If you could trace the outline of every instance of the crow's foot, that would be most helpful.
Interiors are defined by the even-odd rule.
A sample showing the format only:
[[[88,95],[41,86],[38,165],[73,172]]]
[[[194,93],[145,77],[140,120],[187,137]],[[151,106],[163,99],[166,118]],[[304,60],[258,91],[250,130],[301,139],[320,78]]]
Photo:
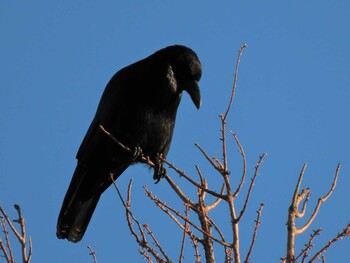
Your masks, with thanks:
[[[142,148],[138,146],[136,146],[133,150],[131,154],[131,163],[133,163],[141,161],[141,159],[143,155]]]
[[[166,170],[163,165],[163,163],[157,162],[154,167],[154,172],[153,179],[156,180],[155,184],[157,184],[166,174]]]

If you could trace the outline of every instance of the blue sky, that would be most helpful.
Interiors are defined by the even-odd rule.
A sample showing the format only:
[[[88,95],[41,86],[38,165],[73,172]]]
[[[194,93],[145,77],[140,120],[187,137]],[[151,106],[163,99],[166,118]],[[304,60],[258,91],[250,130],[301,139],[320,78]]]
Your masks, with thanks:
[[[287,210],[299,172],[304,162],[308,163],[303,186],[312,188],[312,198],[309,203],[309,215],[319,197],[328,191],[337,163],[342,163],[337,189],[320,211],[310,230],[321,227],[325,230],[316,245],[324,244],[345,226],[350,218],[349,198],[350,174],[349,134],[350,68],[349,1],[342,0],[336,1],[223,1],[219,3],[200,1],[157,1],[4,1],[0,2],[0,126],[0,203],[14,218],[13,203],[20,204],[27,222],[27,232],[33,239],[34,249],[33,262],[93,262],[85,246],[90,245],[96,250],[99,262],[143,262],[135,242],[128,232],[123,209],[113,188],[109,189],[102,197],[82,242],[75,244],[56,239],[55,231],[58,212],[76,163],[75,154],[95,112],[98,101],[108,80],[119,69],[146,56],[167,45],[184,44],[196,51],[203,65],[203,76],[200,83],[203,99],[202,109],[197,111],[186,93],[180,106],[172,146],[167,158],[196,179],[194,164],[199,164],[213,187],[218,187],[220,178],[207,164],[193,145],[196,141],[215,157],[220,155],[220,123],[218,115],[224,111],[229,98],[237,50],[243,42],[249,45],[242,58],[235,100],[227,127],[237,133],[246,152],[248,160],[248,174],[252,176],[255,163],[263,152],[269,153],[261,168],[247,213],[241,226],[242,252],[247,251],[256,210],[260,202],[265,202],[262,223],[251,262],[277,262],[285,254]],[[143,165],[131,167],[117,182],[124,193],[129,179],[134,178],[133,210],[142,223],[148,223],[176,262],[179,249],[179,229],[145,197],[142,186],[146,185],[159,197],[171,204],[178,202],[164,181],[154,186],[151,173]],[[338,243],[326,253],[327,262],[342,262],[350,245],[350,239]],[[240,176],[241,163],[237,147],[230,143],[230,165],[233,176]],[[195,193],[191,187],[181,182],[173,171],[168,172],[183,185],[185,191]],[[306,235],[297,239],[297,247],[302,246],[308,240]],[[227,230],[226,217],[222,213],[218,219]],[[186,262],[193,262],[192,251],[188,250]],[[217,211],[225,213],[224,206]]]

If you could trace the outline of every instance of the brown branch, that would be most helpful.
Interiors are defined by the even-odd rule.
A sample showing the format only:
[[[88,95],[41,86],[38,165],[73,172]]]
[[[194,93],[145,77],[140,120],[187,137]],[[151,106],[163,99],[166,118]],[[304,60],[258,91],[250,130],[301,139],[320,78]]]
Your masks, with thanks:
[[[223,199],[221,198],[217,198],[212,204],[206,205],[207,212],[208,211],[209,211],[216,207]],[[223,184],[221,189],[220,194],[223,195],[226,187],[225,188],[225,184]]]
[[[340,169],[340,164],[338,164],[336,170],[335,176],[330,189],[326,195],[321,198],[318,199],[318,202],[313,212],[313,213],[307,222],[304,226],[296,230],[296,234],[300,234],[304,232],[311,224],[316,217],[318,213],[319,209],[324,202],[329,198],[334,191],[337,182],[338,176]]]
[[[245,43],[240,48],[238,52],[238,54],[235,68],[233,84],[230,99],[228,106],[224,115],[220,114],[220,118],[222,122],[222,126],[221,130],[222,136],[221,138],[222,142],[222,150],[223,150],[222,154],[224,163],[223,166],[223,172],[228,174],[227,154],[226,143],[226,124],[227,118],[231,108],[235,94],[235,92],[237,84],[238,72],[240,61],[240,59],[243,53],[243,50],[248,47]]]
[[[152,193],[148,190],[146,186],[144,186],[144,188],[146,192],[146,196],[147,196],[163,211],[169,215],[171,215],[171,219],[172,217],[173,221],[175,217],[169,212],[171,212],[182,219],[183,220],[187,222],[194,228],[203,234],[209,236],[215,241],[222,245],[227,246],[231,246],[231,244],[229,244],[220,240],[208,233],[203,230],[195,224],[189,220],[187,220],[185,216],[184,216],[173,208],[169,206],[164,202],[163,202],[152,195]],[[177,220],[175,221],[177,225],[181,227],[181,229],[184,229],[183,225]],[[198,237],[198,241],[200,240]]]
[[[99,129],[100,129],[107,135],[119,146],[125,150],[130,152],[131,154],[132,152],[132,150],[128,147],[123,144],[118,140],[109,132],[101,125],[99,125]]]
[[[159,242],[156,238],[152,231],[150,229],[148,225],[146,224],[144,224],[143,227],[151,237],[154,242],[155,245],[159,250],[166,260],[164,261],[167,262],[171,262],[171,261],[166,254]]]
[[[233,195],[234,197],[235,198],[236,198],[240,191],[243,185],[246,175],[246,158],[244,150],[236,134],[231,131],[230,132],[233,136],[241,154],[243,163],[243,170],[240,182],[236,190]]]
[[[223,242],[227,243],[224,236],[222,232],[216,223],[207,215],[207,219],[212,226],[213,226],[215,230],[219,235],[220,237],[223,241]],[[228,263],[229,261],[229,254],[227,252],[228,250],[232,251],[231,247],[233,246],[227,247],[228,246],[223,246],[225,257],[225,263],[227,262]]]
[[[195,251],[195,255],[196,263],[201,263],[201,256],[199,250],[198,244],[198,240],[196,238],[192,238],[191,236],[191,240]]]
[[[299,212],[298,208],[295,212],[295,216],[296,218],[300,218],[304,217],[306,211],[307,203],[311,195],[310,189],[308,188],[304,189],[303,189],[301,193],[297,196],[296,207],[299,207],[301,201],[303,201],[302,210]]]
[[[311,263],[315,261],[317,259],[331,247],[336,242],[340,240],[344,237],[349,237],[350,235],[350,224],[349,222],[345,228],[344,228],[342,232],[339,233],[332,239],[313,256],[309,262]]]
[[[179,263],[182,263],[184,259],[184,250],[186,238],[187,232],[189,232],[189,226],[187,221],[185,221],[184,226],[183,236],[181,244],[180,254],[179,259]],[[187,220],[189,220],[189,209],[188,205],[185,205],[185,215]]]
[[[3,230],[4,235],[5,237],[5,241],[7,248],[7,250],[5,246],[0,237],[0,248],[3,252],[5,258],[7,262],[13,263],[14,261],[14,259],[11,245],[9,237],[9,232],[7,231],[6,222],[3,216],[0,216],[1,223]],[[8,253],[7,251],[8,248]]]
[[[262,208],[263,210],[264,205],[265,204],[261,203],[259,208],[257,212],[257,217],[255,221],[254,229],[251,243],[245,260],[244,263],[249,263],[250,261],[250,256],[251,254],[256,240],[257,232],[258,229],[261,224],[260,218],[262,213]]]
[[[230,111],[231,106],[234,98],[237,82],[238,75],[238,71],[240,62],[240,59],[243,53],[243,50],[249,46],[247,44],[243,44],[240,48],[238,52],[238,53],[235,70],[234,77],[233,86],[232,88],[230,100],[225,114],[224,117],[225,121],[227,118],[228,114]]]
[[[190,198],[185,195],[176,183],[172,180],[170,176],[166,175],[164,177],[175,192],[184,203],[188,203],[192,205],[190,206],[195,206],[195,204]]]
[[[90,252],[89,255],[91,255],[93,258],[94,263],[97,263],[97,260],[96,253],[92,248],[91,246],[87,246],[87,248],[88,248]]]
[[[153,263],[151,256],[150,256],[144,248],[140,249],[138,251],[143,257],[144,255],[144,257],[148,262],[149,263]]]
[[[232,249],[228,249],[224,252],[226,252],[225,255],[225,263],[229,263],[233,262],[233,258],[232,255],[233,251]]]
[[[29,253],[27,257],[26,246],[26,237],[25,222],[21,212],[20,207],[19,205],[15,204],[14,206],[17,211],[18,215],[18,219],[13,221],[20,224],[21,234],[19,240],[21,244],[22,252],[22,258],[23,262],[30,262],[32,250],[32,247],[31,238],[29,237],[30,244],[29,249]]]
[[[212,235],[211,232],[212,227],[210,223],[207,219],[208,215],[207,216],[208,211],[206,208],[204,201],[205,196],[206,192],[199,189],[198,188],[199,192],[198,197],[197,211],[196,211],[201,227],[205,232],[211,234],[209,235],[203,235],[202,244],[204,248],[205,255],[206,261],[208,263],[215,263],[214,254],[213,242],[211,238]],[[205,180],[201,176],[202,185],[203,187],[208,188],[208,186]]]
[[[185,230],[185,227],[171,212],[175,213],[176,211],[178,217],[183,218],[181,219],[185,218],[181,213],[172,208],[164,203],[153,195],[147,188],[148,187],[144,186],[144,190],[146,191],[146,196],[150,198],[160,209],[164,212],[183,230]],[[185,221],[191,224],[191,222],[188,220],[184,219]],[[198,226],[195,226],[192,222],[193,226],[198,228]]]
[[[295,259],[294,253],[295,241],[296,232],[295,219],[295,213],[296,215],[298,209],[297,204],[298,198],[298,194],[301,184],[304,173],[307,166],[307,164],[304,164],[301,171],[299,175],[298,181],[295,188],[291,204],[288,210],[287,232],[287,248],[286,257],[282,262],[292,263]]]
[[[165,163],[172,169],[177,172],[180,176],[184,178],[192,184],[197,187],[204,191],[205,191],[210,194],[216,197],[224,199],[227,198],[223,195],[221,195],[217,193],[214,191],[207,189],[200,184],[191,179],[191,178],[182,171],[179,169],[162,157],[161,156],[161,161]],[[165,179],[167,176],[166,174]]]
[[[197,143],[195,143],[195,145],[200,151],[207,160],[215,169],[221,173],[224,171],[224,168],[222,164],[216,159],[218,158],[211,158],[201,146]]]
[[[259,175],[259,168],[264,158],[264,157],[268,154],[264,153],[259,157],[259,159],[255,166],[255,171],[248,190],[244,205],[240,213],[240,214],[236,220],[238,222],[240,221],[245,211],[251,194],[253,186],[257,176]]]
[[[112,174],[111,173],[111,178],[113,182],[113,184],[122,203],[124,207],[126,210],[126,215],[128,226],[132,235],[133,236],[134,236],[138,244],[142,244],[146,237],[145,236],[142,230],[141,224],[138,221],[134,216],[131,211],[130,208],[130,202],[125,202],[119,189],[114,179]],[[141,235],[141,240],[139,237],[134,230],[132,224],[131,218],[137,224],[139,231]],[[131,179],[128,186],[127,197],[128,195],[127,200],[129,200],[131,193],[132,181]]]
[[[15,204],[14,207],[16,210],[18,214],[18,219],[14,220],[12,220],[20,225],[21,233],[18,232],[18,231],[12,223],[10,219],[0,205],[0,211],[2,214],[5,220],[10,227],[13,233],[14,233],[18,240],[21,246],[22,258],[23,263],[29,263],[31,259],[32,253],[32,241],[30,237],[29,238],[29,251],[27,256],[27,252],[26,241],[27,243],[26,237],[25,222],[20,209],[19,205]]]
[[[126,210],[126,215],[128,226],[132,235],[133,236],[134,236],[136,241],[142,249],[144,249],[147,251],[141,250],[139,250],[140,253],[145,256],[145,253],[150,253],[157,261],[158,262],[170,262],[168,259],[166,260],[160,257],[159,253],[149,245],[145,234],[139,222],[135,217],[131,211],[130,206],[131,208],[131,195],[132,181],[131,179],[128,186],[127,197],[127,201],[125,202],[115,181],[112,174],[111,173],[111,178],[113,182],[113,184],[123,205]],[[137,224],[141,238],[138,236],[133,228],[131,219]]]
[[[311,224],[316,217],[319,211],[320,207],[331,195],[334,191],[337,181],[340,169],[340,164],[338,164],[336,170],[334,178],[331,186],[329,190],[323,197],[318,199],[318,202],[312,214],[305,224],[301,228],[297,228],[295,222],[296,218],[300,218],[304,216],[307,202],[310,196],[310,189],[303,189],[300,194],[299,193],[302,180],[306,168],[306,164],[304,164],[299,176],[297,184],[293,195],[292,202],[289,208],[288,212],[287,233],[287,255],[283,262],[295,262],[294,249],[295,239],[296,235],[303,233]],[[302,210],[303,211],[299,212],[299,205],[302,200],[304,200]],[[307,247],[307,249],[305,253],[309,252]]]
[[[295,257],[295,261],[297,261],[303,255],[301,263],[304,263],[306,259],[309,255],[309,253],[310,249],[314,247],[314,246],[313,242],[316,237],[319,236],[322,230],[321,228],[317,229],[312,231],[314,232],[310,234],[310,237],[307,244],[304,245],[305,247],[300,253],[299,255]]]
[[[14,262],[9,255],[4,244],[0,238],[0,249],[3,253],[6,260],[6,262],[11,263],[13,263]]]

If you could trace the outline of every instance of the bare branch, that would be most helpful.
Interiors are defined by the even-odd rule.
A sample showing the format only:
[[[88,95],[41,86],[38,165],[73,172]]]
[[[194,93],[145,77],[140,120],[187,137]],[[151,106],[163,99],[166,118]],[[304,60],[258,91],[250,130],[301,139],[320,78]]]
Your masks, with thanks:
[[[299,207],[300,202],[303,201],[302,209],[300,213],[298,210],[298,208],[295,212],[295,214],[296,218],[300,218],[304,217],[306,210],[307,203],[311,195],[310,189],[308,188],[305,189],[304,188],[300,194],[299,194],[297,198],[296,207]]]
[[[170,168],[174,170],[182,177],[184,177],[184,178],[195,186],[208,193],[216,197],[220,198],[225,199],[226,197],[208,189],[207,189],[200,184],[191,179],[191,178],[182,171],[176,167],[171,163],[169,162],[165,159],[161,157],[161,161],[162,161],[167,164]],[[167,176],[166,174],[165,179]]]
[[[192,243],[195,251],[195,255],[196,263],[201,263],[201,256],[199,250],[198,244],[198,240],[195,238],[191,238]]]
[[[184,226],[177,220],[175,221],[174,217],[170,212],[174,213],[175,215],[179,217],[183,220],[187,222],[193,227],[205,235],[209,236],[210,238],[224,246],[231,246],[231,245],[216,238],[209,233],[206,232],[189,220],[187,220],[185,216],[184,216],[173,208],[172,208],[165,203],[153,196],[151,192],[146,188],[148,187],[144,187],[146,194],[151,200],[155,202],[155,204],[159,207],[165,212],[169,215],[171,215],[171,217],[177,224],[182,229],[184,229]]]
[[[107,135],[119,146],[125,150],[131,153],[132,153],[132,150],[128,147],[123,144],[119,141],[109,132],[101,125],[99,125],[99,129],[100,129]]]
[[[350,235],[350,224],[349,222],[345,228],[344,228],[342,232],[339,233],[332,239],[313,256],[309,262],[311,263],[315,261],[317,259],[331,247],[336,242],[340,240],[344,237],[349,237]]]
[[[147,263],[153,263],[151,256],[150,256],[144,248],[138,250],[141,255],[145,257],[144,258],[149,262]]]
[[[236,134],[231,131],[230,132],[233,136],[241,154],[243,163],[243,170],[240,182],[236,190],[233,195],[235,199],[239,193],[243,185],[246,175],[246,158],[244,150]]]
[[[316,217],[318,213],[320,207],[330,196],[334,191],[338,177],[338,176],[340,169],[340,164],[338,164],[336,170],[335,176],[330,189],[327,194],[323,197],[318,199],[318,202],[315,208],[313,213],[307,222],[304,226],[296,230],[296,234],[299,234],[304,232],[311,224]]]
[[[184,203],[188,203],[192,205],[190,206],[195,206],[195,204],[190,198],[185,195],[176,183],[172,180],[170,176],[167,175],[164,177],[175,192],[180,198]]]
[[[187,221],[185,221],[184,226],[183,236],[181,244],[181,247],[179,259],[179,263],[182,263],[184,259],[184,250],[186,238],[187,232],[189,232],[189,225]],[[189,208],[187,204],[185,207],[185,215],[187,220],[189,220]]]
[[[264,205],[265,204],[261,203],[259,208],[257,212],[257,217],[255,221],[254,231],[253,234],[251,243],[245,260],[244,263],[249,263],[250,261],[250,256],[254,246],[256,240],[257,232],[258,229],[261,223],[260,219]]]
[[[141,239],[145,240],[145,236],[142,230],[141,224],[139,223],[130,210],[130,203],[127,204],[124,200],[120,191],[114,179],[113,179],[113,175],[111,175],[111,178],[113,181],[113,184],[124,207],[126,210],[126,216],[129,228],[131,233],[135,238],[138,244],[144,243],[140,240],[140,238],[139,237],[134,230],[132,224],[131,217],[136,224],[137,224],[139,231],[140,232],[142,236]],[[132,180],[130,180],[128,187],[128,199],[131,192],[132,182]]]
[[[19,205],[15,204],[14,207],[16,210],[18,214],[18,219],[12,221],[18,223],[20,226],[21,232],[20,234],[12,223],[10,219],[0,205],[0,211],[2,214],[6,222],[10,227],[13,233],[14,233],[18,240],[21,246],[21,250],[22,258],[23,263],[29,263],[31,259],[32,253],[32,242],[30,236],[29,239],[29,251],[27,256],[26,238],[27,238],[26,234],[25,225],[25,221],[22,215]],[[12,260],[14,260],[13,257],[12,255]]]
[[[0,216],[1,223],[3,230],[4,235],[5,237],[5,241],[8,251],[7,251],[5,246],[0,237],[0,247],[3,252],[4,256],[6,259],[6,261],[11,263],[14,262],[14,259],[11,245],[9,237],[9,232],[7,231],[6,222],[3,216]]]
[[[216,207],[223,199],[219,198],[217,198],[212,204],[206,205],[207,212],[208,211],[209,211]],[[225,184],[223,184],[221,190],[220,194],[223,195],[226,187],[225,188]]]
[[[165,257],[166,261],[167,262],[171,262],[167,255],[166,254],[159,242],[156,238],[152,231],[150,229],[148,225],[146,224],[144,224],[143,227],[151,237],[154,242],[155,245],[159,250],[164,257]]]
[[[228,115],[230,111],[230,110],[234,97],[237,84],[238,72],[240,61],[240,59],[243,53],[243,50],[249,46],[247,44],[243,44],[240,48],[238,52],[237,60],[236,62],[236,66],[235,70],[234,77],[233,85],[230,99],[226,112],[224,116],[225,121],[226,120]]]
[[[248,47],[245,43],[239,49],[237,58],[235,70],[233,83],[232,90],[229,103],[225,113],[224,115],[220,114],[220,118],[222,122],[222,126],[221,130],[222,136],[221,138],[222,142],[222,148],[223,152],[222,153],[224,164],[223,163],[223,168],[224,168],[222,173],[227,173],[228,175],[227,153],[226,145],[226,123],[228,115],[230,111],[235,94],[235,92],[237,84],[238,72],[240,61],[240,59],[243,53],[243,50]]]
[[[310,249],[314,247],[314,246],[313,242],[316,237],[319,236],[322,230],[321,228],[320,228],[316,230],[315,229],[311,235],[310,233],[310,237],[307,244],[304,245],[305,247],[300,253],[299,255],[295,257],[295,261],[297,261],[303,255],[301,263],[304,263],[306,259],[309,255],[309,253]]]
[[[167,259],[164,259],[160,257],[156,250],[151,247],[148,242],[145,234],[139,222],[135,217],[131,211],[130,209],[131,205],[131,196],[132,180],[130,180],[128,187],[127,197],[127,201],[125,202],[118,188],[116,183],[113,179],[113,175],[111,173],[111,178],[113,181],[114,186],[123,205],[126,210],[126,216],[129,228],[131,233],[135,238],[136,242],[138,243],[140,247],[146,250],[147,251],[141,250],[138,251],[147,258],[149,258],[144,255],[148,253],[150,253],[157,261],[158,262],[171,262]],[[141,238],[138,236],[133,228],[131,219],[137,224]]]
[[[294,248],[296,231],[295,220],[295,216],[298,210],[297,201],[298,203],[298,194],[301,184],[304,173],[307,166],[307,164],[304,164],[299,175],[298,181],[296,185],[292,199],[291,205],[289,207],[288,211],[287,232],[287,247],[286,258],[281,262],[285,262],[289,263],[294,262],[295,258],[294,253]]]
[[[207,160],[215,169],[221,173],[224,171],[224,167],[222,165],[217,159],[218,158],[211,158],[201,146],[197,143],[195,143],[195,145],[201,152]]]
[[[297,184],[293,195],[292,202],[289,208],[288,213],[288,219],[287,226],[288,230],[287,243],[287,255],[283,262],[295,262],[296,258],[295,259],[294,252],[295,236],[304,232],[311,224],[316,217],[321,206],[330,196],[334,191],[338,177],[340,169],[340,164],[338,164],[336,170],[334,178],[331,186],[329,190],[323,197],[318,199],[318,202],[312,214],[308,220],[303,227],[297,228],[295,222],[296,218],[300,218],[304,216],[306,209],[306,205],[308,200],[310,196],[310,189],[303,189],[300,194],[299,193],[302,180],[306,168],[306,164],[304,164],[299,176]],[[314,236],[311,236],[309,242],[306,247],[302,252],[303,256],[303,263],[307,256],[308,256],[308,252],[311,247]],[[301,201],[303,201],[303,205],[301,213],[299,210],[299,206]],[[321,251],[317,256],[318,258],[321,254]],[[325,246],[326,250],[329,246]],[[300,254],[297,256],[300,257]]]
[[[264,153],[259,157],[259,159],[255,166],[255,171],[248,190],[244,205],[240,213],[240,214],[236,220],[238,222],[240,221],[246,209],[251,193],[253,186],[257,176],[259,175],[259,168],[264,158],[264,157],[268,154]]]
[[[96,253],[92,248],[91,246],[87,246],[87,248],[88,248],[90,252],[89,255],[91,255],[93,258],[94,263],[97,263],[97,260]]]

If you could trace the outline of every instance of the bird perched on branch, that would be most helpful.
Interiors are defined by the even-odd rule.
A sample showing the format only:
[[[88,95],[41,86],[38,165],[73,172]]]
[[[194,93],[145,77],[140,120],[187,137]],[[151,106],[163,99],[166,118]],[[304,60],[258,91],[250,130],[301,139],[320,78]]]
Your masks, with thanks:
[[[77,165],[62,205],[57,224],[57,237],[74,242],[80,241],[84,234],[101,195],[130,165],[141,162],[140,153],[154,163],[154,179],[158,181],[164,176],[165,170],[159,156],[166,157],[171,143],[177,111],[183,91],[187,91],[196,107],[201,107],[201,97],[198,83],[202,74],[201,64],[195,52],[187,47],[179,45],[173,45],[160,50],[146,58],[128,66],[117,72],[108,83],[102,96],[93,120],[77,153]],[[110,136],[105,131],[109,132]]]

